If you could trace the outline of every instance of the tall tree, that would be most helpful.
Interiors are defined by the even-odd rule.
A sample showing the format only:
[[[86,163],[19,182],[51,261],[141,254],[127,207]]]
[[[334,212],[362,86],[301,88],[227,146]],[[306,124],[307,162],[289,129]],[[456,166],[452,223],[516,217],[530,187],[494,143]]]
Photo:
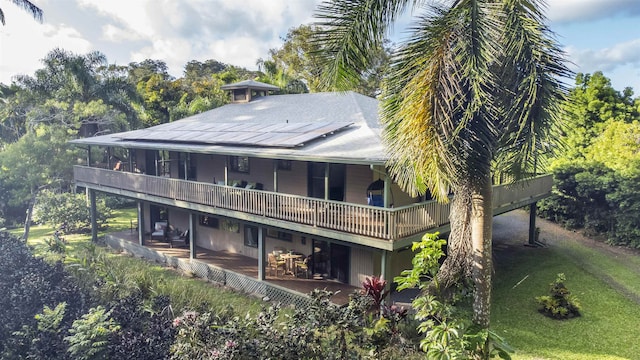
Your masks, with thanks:
[[[405,189],[413,193],[422,193],[428,189],[441,201],[446,201],[450,189],[454,191],[448,261],[449,274],[462,273],[471,278],[474,285],[473,322],[485,328],[489,326],[491,290],[492,171],[496,169],[519,176],[533,163],[533,154],[541,140],[549,136],[564,89],[558,78],[570,74],[563,61],[563,56],[550,31],[544,24],[543,0],[459,0],[436,3],[416,0],[332,0],[321,4],[318,15],[324,30],[317,39],[324,47],[324,76],[333,86],[348,88],[357,84],[361,72],[369,66],[372,58],[370,50],[380,47],[390,26],[406,9],[416,9],[427,3],[431,4],[412,26],[413,33],[394,55],[392,67],[382,94],[382,120],[385,126],[384,135],[391,158],[388,164],[391,175]]]
[[[34,129],[20,138],[17,142],[7,145],[0,158],[0,187],[8,195],[8,206],[16,206],[26,210],[23,240],[28,238],[33,209],[38,195],[43,189],[62,188],[67,184],[72,177],[72,165],[78,157],[77,150],[66,144],[70,137],[68,130],[60,126],[51,126],[39,125]]]
[[[267,74],[271,74],[276,80],[275,84],[285,88],[294,86],[296,81],[303,81],[311,92],[323,91],[333,89],[322,83],[322,54],[325,50],[323,43],[312,41],[315,35],[320,29],[317,25],[301,25],[289,30],[281,47],[270,49],[270,60],[264,61],[260,59],[258,64],[263,66]],[[380,88],[382,76],[387,69],[390,61],[390,48],[387,42],[382,42],[377,48],[368,50],[372,53],[371,60],[367,67],[359,72],[359,82],[351,88],[363,94],[374,97],[380,94]]]
[[[81,136],[91,136],[99,133],[124,130],[137,123],[137,114],[131,103],[137,101],[137,92],[127,81],[120,70],[110,71],[105,56],[99,52],[93,52],[83,55],[79,55],[60,49],[54,49],[46,55],[43,61],[44,67],[36,71],[33,77],[24,75],[16,77],[16,85],[22,88],[31,98],[31,107],[25,116],[32,125],[38,123],[57,123],[79,132]]]
[[[42,22],[43,15],[43,11],[29,0],[10,0],[17,6],[22,8],[26,11],[30,13],[37,21]],[[5,26],[5,17],[4,13],[0,7],[0,22]]]

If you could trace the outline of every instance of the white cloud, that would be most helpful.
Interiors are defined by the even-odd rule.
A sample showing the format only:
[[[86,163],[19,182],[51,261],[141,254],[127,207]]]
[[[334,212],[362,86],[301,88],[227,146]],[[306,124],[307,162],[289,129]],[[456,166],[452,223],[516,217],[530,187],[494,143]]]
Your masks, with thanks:
[[[635,16],[640,15],[640,1],[636,0],[549,0],[546,14],[549,19],[558,23],[564,23],[586,21],[610,18],[616,16]]]
[[[573,47],[567,47],[566,50],[568,54],[577,67],[576,71],[585,72],[591,72],[599,70],[607,72],[612,71],[620,67],[628,65],[635,67],[640,67],[640,39],[636,39],[628,42],[619,43],[607,48],[599,49],[580,49]]]
[[[85,53],[92,50],[92,44],[78,30],[64,23],[56,24],[39,24],[23,11],[13,6],[7,6],[3,8],[7,21],[6,26],[0,28],[0,82],[7,84],[11,82],[11,78],[18,74],[32,75],[34,70],[42,67],[41,61],[53,48],[59,48],[78,53]]]

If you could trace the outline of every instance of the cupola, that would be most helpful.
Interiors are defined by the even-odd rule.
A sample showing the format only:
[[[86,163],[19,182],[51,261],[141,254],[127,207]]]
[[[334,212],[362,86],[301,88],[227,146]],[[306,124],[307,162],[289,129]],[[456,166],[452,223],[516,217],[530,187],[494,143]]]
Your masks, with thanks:
[[[231,95],[231,103],[243,103],[250,102],[254,98],[263,96],[267,96],[272,92],[281,90],[276,86],[252,80],[247,80],[239,82],[224,85],[219,88],[230,91]]]

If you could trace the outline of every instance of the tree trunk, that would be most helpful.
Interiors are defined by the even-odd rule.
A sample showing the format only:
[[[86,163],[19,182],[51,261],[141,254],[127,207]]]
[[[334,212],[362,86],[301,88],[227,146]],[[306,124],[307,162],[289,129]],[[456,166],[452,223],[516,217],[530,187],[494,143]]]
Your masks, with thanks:
[[[26,244],[29,235],[32,216],[33,214],[33,210],[38,192],[39,191],[33,191],[32,189],[31,197],[29,201],[24,225],[24,229],[22,239]]]
[[[437,276],[438,284],[441,290],[446,293],[447,289],[456,285],[462,280],[471,279],[472,271],[471,233],[470,230],[471,206],[471,187],[461,186],[455,190],[455,195],[452,200],[450,214],[450,226],[451,230],[447,242],[447,255],[445,260],[439,270]]]
[[[488,171],[485,178],[475,184],[472,194],[471,221],[471,236],[473,267],[472,277],[474,284],[473,322],[487,329],[490,323],[490,315],[492,280],[492,190],[490,173]]]

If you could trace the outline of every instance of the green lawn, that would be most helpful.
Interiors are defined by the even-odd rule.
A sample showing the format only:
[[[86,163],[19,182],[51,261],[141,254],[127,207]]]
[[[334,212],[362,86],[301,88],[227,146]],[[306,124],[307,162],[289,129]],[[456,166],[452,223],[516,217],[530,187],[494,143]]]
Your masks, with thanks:
[[[514,359],[564,359],[568,360],[611,359],[640,359],[640,305],[609,284],[606,277],[611,277],[631,293],[637,293],[640,286],[640,273],[633,271],[638,258],[623,262],[610,255],[568,241],[545,248],[517,250],[501,261],[496,270],[492,314],[492,328],[499,334],[504,336],[510,344],[517,349]],[[549,284],[562,272],[567,276],[566,286],[578,298],[583,309],[581,317],[564,321],[552,320],[538,313],[534,297],[547,294]]]

